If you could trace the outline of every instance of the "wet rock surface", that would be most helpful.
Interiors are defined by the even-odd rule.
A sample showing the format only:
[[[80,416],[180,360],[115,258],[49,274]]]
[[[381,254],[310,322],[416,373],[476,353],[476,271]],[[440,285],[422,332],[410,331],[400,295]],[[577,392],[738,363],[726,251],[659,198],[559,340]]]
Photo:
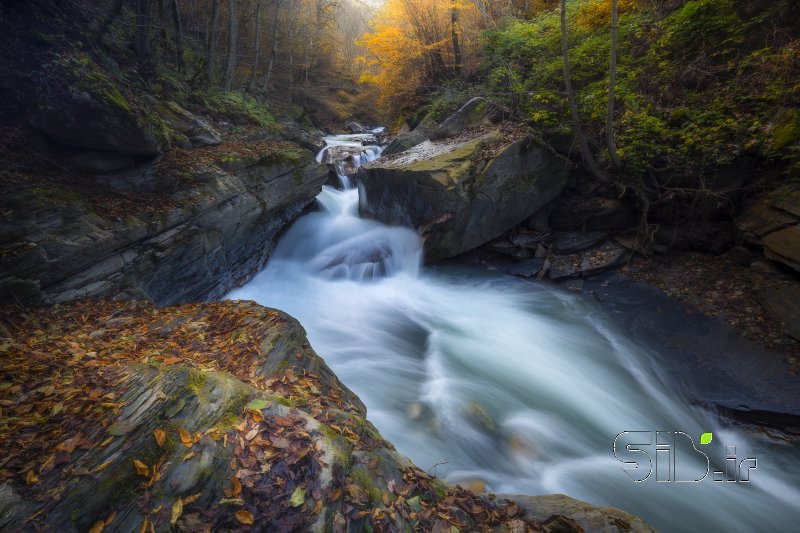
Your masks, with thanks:
[[[789,359],[742,337],[720,317],[708,316],[668,296],[655,287],[614,273],[607,273],[585,281],[582,292],[602,305],[620,326],[634,338],[652,347],[659,356],[659,363],[668,370],[677,390],[681,390],[696,402],[718,410],[728,417],[775,428],[795,436],[800,436],[800,377]]]

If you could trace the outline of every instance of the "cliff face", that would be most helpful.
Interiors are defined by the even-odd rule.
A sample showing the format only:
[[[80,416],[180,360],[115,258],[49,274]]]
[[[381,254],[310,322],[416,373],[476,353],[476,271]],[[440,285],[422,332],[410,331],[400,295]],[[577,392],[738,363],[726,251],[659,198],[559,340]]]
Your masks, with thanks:
[[[0,429],[0,529],[71,531],[317,531],[324,532],[393,531],[652,531],[639,519],[616,509],[595,507],[561,496],[499,499],[446,484],[415,467],[384,440],[366,418],[366,408],[311,349],[300,323],[283,313],[248,302],[225,302],[156,309],[147,303],[96,301],[29,310],[25,315],[0,307],[0,373],[3,377],[0,407],[7,422]]]
[[[3,253],[0,259],[0,302],[30,305],[56,303],[89,297],[147,297],[159,304],[216,299],[264,266],[279,233],[311,203],[327,177],[327,168],[314,162],[314,153],[293,143],[278,141],[227,142],[212,148],[174,149],[162,158],[132,169],[95,177],[69,172],[63,180],[42,180],[40,175],[33,183],[9,181],[2,185],[0,235]]]

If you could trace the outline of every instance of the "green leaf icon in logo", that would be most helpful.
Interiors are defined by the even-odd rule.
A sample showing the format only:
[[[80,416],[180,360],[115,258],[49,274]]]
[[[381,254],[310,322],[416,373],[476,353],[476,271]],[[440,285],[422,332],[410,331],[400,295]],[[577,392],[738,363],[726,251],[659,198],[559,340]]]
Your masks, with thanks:
[[[706,432],[701,435],[700,440],[700,444],[703,445],[709,444],[712,440],[713,436],[711,432]]]

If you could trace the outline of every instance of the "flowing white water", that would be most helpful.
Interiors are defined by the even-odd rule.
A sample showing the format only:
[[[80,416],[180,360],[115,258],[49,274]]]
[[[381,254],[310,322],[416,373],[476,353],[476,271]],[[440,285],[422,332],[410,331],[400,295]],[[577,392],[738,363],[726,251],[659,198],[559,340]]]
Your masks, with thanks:
[[[571,294],[546,286],[458,267],[420,268],[421,242],[414,231],[358,218],[358,190],[325,187],[318,199],[322,211],[302,217],[284,236],[266,270],[229,298],[254,300],[283,310],[300,319],[314,348],[369,408],[369,418],[398,449],[425,470],[436,465],[435,473],[454,483],[482,479],[490,491],[525,494],[562,493],[597,504],[611,505],[633,512],[664,531],[794,531],[800,519],[797,452],[721,426],[713,417],[689,405],[668,385],[646,349],[617,331],[599,308]],[[713,473],[700,483],[657,483],[654,478],[634,484],[611,453],[614,439],[621,431],[682,431],[693,437],[695,445],[711,456],[711,471],[725,464],[726,445],[735,446],[738,460],[753,456],[759,461],[749,483],[713,483]],[[674,440],[676,476],[706,469],[690,446]],[[699,435],[713,431],[712,444],[699,446]],[[349,136],[327,142],[356,142]]]

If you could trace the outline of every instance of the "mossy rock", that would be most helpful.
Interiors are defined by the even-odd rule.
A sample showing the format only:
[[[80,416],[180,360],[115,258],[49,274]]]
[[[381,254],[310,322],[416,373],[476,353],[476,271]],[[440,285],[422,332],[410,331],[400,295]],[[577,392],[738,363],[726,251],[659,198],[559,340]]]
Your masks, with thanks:
[[[459,255],[492,240],[528,218],[562,192],[567,180],[566,161],[541,143],[525,140],[506,140],[498,130],[486,134],[470,139],[459,138],[425,142],[391,159],[383,158],[362,167],[360,177],[364,192],[360,208],[363,214],[387,223],[411,226],[424,235],[426,260],[435,261]]]
[[[125,97],[125,86],[107,73],[87,55],[79,52],[74,52],[70,55],[58,55],[43,65],[41,75],[42,81],[36,96],[36,106],[30,118],[31,125],[55,141],[69,146],[135,155],[155,156],[163,152],[168,146],[170,134],[164,123],[144,107]]]

